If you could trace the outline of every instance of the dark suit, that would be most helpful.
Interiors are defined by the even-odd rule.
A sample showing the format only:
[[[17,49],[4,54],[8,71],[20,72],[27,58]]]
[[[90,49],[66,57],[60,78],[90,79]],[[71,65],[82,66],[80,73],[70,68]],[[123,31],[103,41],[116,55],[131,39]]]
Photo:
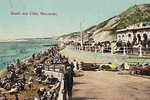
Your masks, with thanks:
[[[73,73],[74,75],[73,71],[69,70],[71,71],[66,71],[64,74],[64,100],[67,100],[66,97],[68,93],[68,96],[69,100],[72,100],[72,95],[73,81],[73,75],[74,77]]]

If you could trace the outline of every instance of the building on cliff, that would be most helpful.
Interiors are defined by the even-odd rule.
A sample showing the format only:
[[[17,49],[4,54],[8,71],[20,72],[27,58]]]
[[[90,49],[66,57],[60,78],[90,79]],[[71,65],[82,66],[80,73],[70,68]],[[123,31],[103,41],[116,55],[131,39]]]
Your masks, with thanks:
[[[119,30],[115,31],[117,32],[117,41],[127,42],[126,43],[129,41],[131,44],[134,40],[134,42],[139,43],[139,42],[145,40],[143,39],[148,39],[146,40],[150,39],[150,22],[143,22],[139,23],[136,24],[132,25],[131,25],[124,29]]]

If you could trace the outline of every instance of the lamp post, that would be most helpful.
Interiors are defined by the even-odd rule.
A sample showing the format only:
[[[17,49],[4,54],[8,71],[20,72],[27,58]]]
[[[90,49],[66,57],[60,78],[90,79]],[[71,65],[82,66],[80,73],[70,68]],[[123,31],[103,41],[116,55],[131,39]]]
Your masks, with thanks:
[[[83,34],[82,27],[82,23],[80,23],[80,29],[81,41],[81,49],[83,49]]]
[[[123,51],[124,56],[126,56],[126,52],[125,45]]]
[[[111,42],[111,54],[113,54],[113,46]]]
[[[88,42],[87,41],[88,44],[87,49],[89,52],[89,46],[90,34],[92,32],[88,31],[87,34],[88,34],[87,38]]]
[[[139,53],[139,57],[142,57],[142,46],[140,45],[139,49],[140,55]]]
[[[90,33],[92,32],[88,31],[87,34],[88,32],[88,42],[90,38]]]

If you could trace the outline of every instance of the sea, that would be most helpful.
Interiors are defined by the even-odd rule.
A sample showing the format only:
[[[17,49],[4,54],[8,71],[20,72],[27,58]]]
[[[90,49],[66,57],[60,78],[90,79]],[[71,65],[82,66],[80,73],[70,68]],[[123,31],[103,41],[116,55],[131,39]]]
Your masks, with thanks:
[[[35,39],[33,40],[20,41],[4,42],[0,42],[0,71],[3,71],[7,66],[11,64],[15,64],[17,59],[20,59],[22,61],[31,57],[33,53],[34,54],[42,53],[53,46],[50,45],[60,44],[59,43],[59,42],[55,40],[45,39]]]

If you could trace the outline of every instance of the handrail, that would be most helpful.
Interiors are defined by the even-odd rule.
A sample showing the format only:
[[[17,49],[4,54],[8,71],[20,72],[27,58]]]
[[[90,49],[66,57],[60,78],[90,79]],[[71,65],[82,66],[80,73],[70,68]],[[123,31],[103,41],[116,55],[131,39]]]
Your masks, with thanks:
[[[51,76],[52,75],[57,78],[59,79],[60,83],[60,87],[59,94],[57,100],[63,100],[63,92],[64,86],[63,73],[50,71],[44,71],[46,75]]]
[[[80,47],[76,46],[71,46],[71,49],[73,49],[81,51],[94,52],[101,53],[105,53],[102,51],[107,50],[108,52],[115,53],[119,53],[123,52],[121,53],[131,54],[135,54],[136,52],[136,54],[140,52],[140,48],[134,47],[133,48],[127,47],[123,47],[121,51],[118,47],[119,50],[115,49],[111,49],[110,47],[109,50],[106,46],[106,48],[99,47],[101,48],[92,48],[91,50],[91,47],[89,47],[86,49],[87,48],[84,49]],[[147,50],[150,50],[150,48],[143,48],[142,46],[141,51],[142,52],[146,52],[146,55],[144,54],[145,57],[147,55],[150,54],[150,51]],[[129,52],[132,51],[131,53]]]

